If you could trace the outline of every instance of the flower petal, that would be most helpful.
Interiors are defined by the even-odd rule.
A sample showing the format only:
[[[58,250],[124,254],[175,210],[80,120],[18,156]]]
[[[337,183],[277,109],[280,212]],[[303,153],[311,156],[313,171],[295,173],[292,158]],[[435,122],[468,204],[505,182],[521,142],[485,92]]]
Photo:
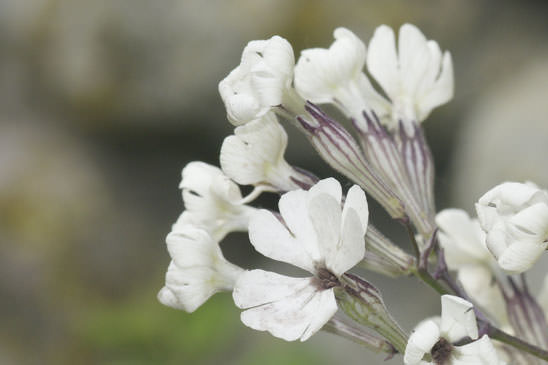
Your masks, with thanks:
[[[497,365],[501,364],[498,357],[497,352],[491,341],[487,335],[485,335],[480,339],[463,346],[455,347],[452,356],[452,365]]]
[[[233,135],[226,137],[221,148],[220,163],[223,170],[228,176],[238,183],[244,185],[255,185],[261,183],[270,183],[281,180],[288,179],[292,169],[284,159],[284,155],[287,145],[287,134],[272,112],[263,117],[236,128]]]
[[[334,32],[335,40],[329,49],[316,48],[303,50],[295,68],[295,86],[297,90],[302,97],[315,103],[325,103],[334,101],[338,92],[337,88],[343,88],[350,82],[357,79],[360,74],[365,62],[365,44],[349,30],[345,28],[337,28]]]
[[[430,50],[427,43],[427,40],[421,31],[416,26],[409,24],[403,24],[399,31],[398,48],[398,52],[400,71],[400,75],[402,82],[402,87],[408,95],[415,96],[422,80],[425,76],[428,70],[432,66],[430,63]]]
[[[340,183],[334,178],[330,177],[330,178],[323,179],[319,181],[313,186],[309,190],[309,199],[313,199],[316,196],[322,194],[327,194],[334,198],[339,205],[341,204],[342,194],[342,189]]]
[[[270,332],[274,336],[290,341],[298,339],[305,340],[320,329],[337,311],[336,301],[332,290],[318,290],[314,278],[292,278],[277,274],[260,270],[253,270],[242,275],[238,281],[233,293],[234,300],[237,306],[243,309],[250,308],[242,313],[241,318],[243,323],[252,328],[257,330]]]
[[[547,248],[548,243],[546,242],[517,241],[511,244],[498,259],[499,266],[509,273],[521,273],[531,268],[536,261],[537,261]]]
[[[461,284],[470,297],[493,318],[496,320],[499,327],[509,323],[506,311],[506,305],[499,287],[490,270],[485,265],[465,265],[460,268],[458,272],[458,279]]]
[[[317,242],[320,252],[321,257],[325,260],[326,264],[337,255],[341,245],[341,241],[340,237],[341,231],[341,208],[340,203],[330,195],[324,193],[313,195],[308,203],[308,214],[316,232]],[[339,274],[335,272],[333,274]]]
[[[334,255],[326,257],[326,265],[334,275],[340,276],[353,267],[365,257],[365,242],[362,222],[354,209],[349,209],[343,222],[341,238],[334,251]]]
[[[249,229],[249,237],[252,244],[256,250],[265,256],[275,260],[291,264],[313,273],[315,270],[315,262],[306,249],[271,212],[263,209],[255,213],[250,220]]]
[[[221,290],[222,285],[212,285],[218,278],[218,274],[210,268],[206,267],[197,267],[182,269],[171,263],[166,274],[166,285],[162,288],[158,294],[158,300],[163,304],[170,307],[183,310],[190,313],[194,311],[205,302],[214,294]]]
[[[354,210],[360,220],[362,230],[364,236],[367,229],[369,216],[368,205],[365,193],[358,185],[353,185],[347,192],[342,215],[343,223],[343,227],[344,227],[346,216],[350,210]]]
[[[322,259],[317,242],[316,232],[308,214],[308,192],[303,190],[295,190],[286,193],[281,197],[278,204],[280,213],[288,229],[311,259],[315,262],[320,262]]]
[[[418,98],[417,107],[419,120],[423,120],[427,118],[431,111],[433,109],[448,102],[448,101],[452,99],[454,92],[454,78],[451,54],[446,51],[443,56],[440,74],[436,81],[431,85],[429,89],[424,91]],[[437,71],[436,67],[431,69],[433,69]]]
[[[439,328],[436,323],[430,320],[428,320],[421,323],[414,331],[409,338],[404,355],[404,363],[407,365],[413,365],[420,364],[422,359],[425,354],[430,352],[432,348],[440,338],[440,333]]]
[[[533,236],[539,240],[544,241],[548,235],[548,205],[543,202],[538,202],[520,211],[510,218],[510,223],[515,225],[527,235]]]
[[[473,262],[481,262],[489,260],[491,256],[485,245],[485,235],[481,229],[478,222],[471,219],[465,211],[458,209],[445,209],[437,214],[435,219],[440,231],[438,236],[440,243],[444,249],[447,262],[449,268],[455,270],[464,265],[467,265]]]
[[[370,73],[378,82],[392,101],[398,92],[400,87],[399,70],[398,59],[396,51],[395,36],[393,30],[389,27],[385,25],[381,25],[376,30],[369,44],[369,50],[367,56],[367,66]]]
[[[442,305],[441,324],[441,335],[451,342],[455,342],[467,336],[473,339],[478,339],[478,331],[475,314],[471,303],[459,297],[448,295],[443,295],[441,298]]]

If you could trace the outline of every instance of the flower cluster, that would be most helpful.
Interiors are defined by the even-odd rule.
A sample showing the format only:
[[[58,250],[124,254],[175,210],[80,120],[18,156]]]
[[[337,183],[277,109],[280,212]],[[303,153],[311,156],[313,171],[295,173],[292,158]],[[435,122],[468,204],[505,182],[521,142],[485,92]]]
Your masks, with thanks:
[[[393,29],[383,25],[377,28],[367,46],[349,29],[337,28],[330,48],[303,49],[296,63],[292,46],[280,36],[250,42],[243,51],[240,63],[218,86],[234,133],[224,139],[220,153],[220,168],[201,162],[191,162],[183,169],[181,187],[185,209],[166,238],[171,261],[158,299],[164,304],[191,313],[218,291],[230,291],[245,325],[283,339],[304,341],[322,329],[361,343],[373,351],[403,355],[404,364],[531,364],[537,358],[548,359],[548,328],[545,315],[548,310],[548,279],[538,298],[531,294],[523,274],[518,278],[507,275],[526,272],[548,247],[548,193],[530,183],[504,183],[490,190],[476,203],[477,219],[456,208],[436,212],[433,193],[434,163],[420,124],[437,108],[453,97],[453,73],[451,56],[411,24],[400,27],[397,42]],[[422,321],[409,336],[398,324],[383,301],[380,290],[360,276],[360,269],[395,277],[414,275],[441,294],[442,316]],[[291,277],[264,270],[241,268],[225,260],[219,245],[226,235],[235,231],[248,232],[250,244],[262,255],[306,271],[309,276]],[[355,184],[345,193],[335,178],[318,179],[313,173],[292,165],[285,158],[288,136],[282,123],[288,123],[302,132],[327,164]],[[408,229],[413,255],[400,248],[369,223],[369,213],[366,193]],[[277,210],[260,209],[252,205],[262,193],[280,194]],[[320,109],[323,103],[335,106],[351,121],[352,131]],[[243,197],[239,185],[252,185],[252,191]]]

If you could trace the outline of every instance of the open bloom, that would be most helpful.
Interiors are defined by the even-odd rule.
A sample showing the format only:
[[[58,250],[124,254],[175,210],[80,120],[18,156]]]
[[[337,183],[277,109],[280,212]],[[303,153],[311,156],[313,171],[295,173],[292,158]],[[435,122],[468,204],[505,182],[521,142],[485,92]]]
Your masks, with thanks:
[[[319,182],[308,191],[296,190],[284,194],[279,201],[279,208],[284,224],[270,212],[266,210],[261,210],[255,214],[250,222],[249,237],[255,249],[267,257],[294,265],[311,273],[313,277],[293,278],[261,270],[252,270],[241,275],[236,284],[233,294],[236,305],[245,310],[241,316],[242,322],[255,330],[268,331],[275,336],[290,341],[298,339],[304,341],[319,330],[338,311],[333,288],[340,285],[339,277],[363,259],[365,251],[364,237],[368,220],[368,209],[365,194],[356,184],[349,190],[342,211],[341,206],[342,193],[340,184],[332,177]]]
[[[392,103],[391,113],[383,119],[388,128],[395,129],[401,120],[409,133],[413,130],[409,128],[411,122],[420,122],[427,118],[431,111],[436,107],[448,102],[453,97],[453,71],[451,57],[448,51],[442,53],[436,41],[426,39],[418,28],[410,24],[405,24],[400,28],[397,50],[394,32],[390,27],[383,25],[377,28],[369,44],[369,50],[367,56],[367,66],[370,73],[381,86]]]
[[[227,233],[234,231],[246,231],[250,217],[256,208],[245,205],[238,185],[232,181],[217,167],[199,161],[195,161],[186,165],[182,172],[182,180],[179,187],[181,188],[185,209],[174,226],[184,226],[190,224],[206,229],[216,239],[220,241]]]
[[[274,36],[267,40],[257,40],[249,42],[243,52],[240,65],[233,70],[228,76],[219,83],[219,91],[225,105],[229,121],[235,125],[241,125],[265,115],[273,107],[281,104],[285,93],[290,88],[293,77],[294,57],[291,45],[284,39],[278,36]]]
[[[231,291],[236,280],[244,270],[230,263],[224,258],[217,242],[205,230],[189,225],[175,227],[168,235],[166,239],[167,247],[172,260],[167,271],[165,285],[158,294],[158,300],[164,305],[189,312],[193,312],[214,294],[222,290]]]
[[[478,332],[476,320],[472,304],[462,298],[444,294],[441,298],[442,310],[441,319],[438,324],[434,319],[426,320],[420,323],[410,337],[404,355],[404,361],[405,365],[425,364],[448,365],[496,365],[500,364],[496,351],[487,334],[478,340]],[[456,346],[452,343],[468,337],[475,341],[463,346]],[[427,362],[422,360],[424,356],[429,353],[433,361]]]
[[[366,46],[357,36],[348,29],[340,27],[333,32],[335,40],[329,49],[317,48],[303,50],[295,68],[295,88],[302,97],[314,103],[332,103],[338,106],[349,117],[359,118],[363,110],[371,108],[378,109],[386,109],[388,104],[373,88],[363,71],[366,57]]]
[[[283,127],[279,124],[275,115],[271,111],[261,118],[236,128],[233,135],[226,137],[221,148],[220,163],[223,171],[236,182],[243,185],[263,185],[270,186],[282,191],[287,191],[299,188],[299,185],[295,183],[295,178],[299,181],[304,180],[311,184],[311,178],[299,172],[289,165],[283,156],[287,146],[287,135]]]
[[[529,269],[546,249],[548,245],[548,193],[532,185],[512,182],[507,182],[493,188],[482,196],[476,205],[479,220],[482,228],[487,234],[486,240],[488,248],[497,260],[501,268],[511,273],[520,273]]]

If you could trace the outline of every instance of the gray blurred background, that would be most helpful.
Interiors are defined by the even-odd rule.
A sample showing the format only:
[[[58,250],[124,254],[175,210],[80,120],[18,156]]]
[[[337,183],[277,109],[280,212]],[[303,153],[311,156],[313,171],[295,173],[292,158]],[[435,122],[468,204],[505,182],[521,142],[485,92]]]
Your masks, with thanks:
[[[437,165],[437,198],[439,207],[456,206],[472,212],[474,201],[489,188],[504,180],[531,180],[547,188],[548,114],[548,2],[540,1],[414,0],[359,1],[173,0],[0,0],[0,364],[287,364],[382,363],[383,356],[371,355],[356,345],[322,333],[303,343],[287,343],[243,327],[229,294],[218,295],[192,315],[161,306],[156,300],[169,259],[163,239],[183,207],[178,186],[181,168],[192,159],[217,164],[221,140],[231,132],[216,85],[237,64],[246,42],[279,34],[292,42],[297,56],[302,48],[330,46],[334,27],[346,26],[367,42],[378,24],[396,27],[411,21],[453,55],[457,93],[451,103],[436,110],[424,124]],[[424,316],[439,314],[439,299],[433,292],[409,278],[396,281],[362,273],[381,288],[390,309],[408,331]],[[333,175],[291,126],[288,161],[316,172],[321,177]],[[248,268],[264,264],[251,248],[244,234],[234,234],[222,245],[227,257]],[[407,243],[400,227],[378,209],[373,212],[372,221],[404,247]],[[261,204],[273,204],[267,197]]]

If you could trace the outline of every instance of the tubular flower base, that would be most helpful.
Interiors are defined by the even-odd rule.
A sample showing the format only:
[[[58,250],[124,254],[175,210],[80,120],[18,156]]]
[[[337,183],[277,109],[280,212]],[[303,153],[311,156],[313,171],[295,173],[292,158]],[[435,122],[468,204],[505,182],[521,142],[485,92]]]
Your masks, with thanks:
[[[400,356],[406,365],[528,365],[548,361],[548,278],[538,297],[529,292],[525,274],[548,248],[548,192],[530,183],[503,183],[490,190],[476,202],[477,220],[458,208],[436,212],[434,193],[434,160],[421,125],[434,109],[448,102],[453,96],[453,66],[450,54],[412,25],[404,24],[399,30],[397,43],[394,30],[384,25],[377,28],[367,44],[347,28],[336,28],[330,48],[303,49],[296,63],[291,43],[279,36],[249,42],[242,52],[240,62],[218,85],[233,132],[225,138],[220,151],[220,168],[198,161],[187,163],[182,172],[181,187],[184,209],[165,240],[171,260],[158,299],[164,305],[191,313],[218,292],[230,292],[246,326],[289,341],[305,341],[322,329],[389,357]],[[441,296],[441,317],[423,320],[410,335],[402,328],[383,300],[382,289],[371,283],[365,269],[398,281],[403,277],[417,278]],[[307,274],[292,277],[256,268],[245,270],[227,261],[220,248],[223,239],[234,231],[247,232],[253,249],[270,259],[292,265]],[[320,180],[311,172],[294,166],[285,159],[289,136],[285,128],[297,128],[327,165],[349,180],[342,185],[352,187],[344,194],[340,182],[331,177]],[[410,242],[394,242],[370,224],[367,196],[377,201],[396,222],[404,225]],[[254,201],[262,194],[272,194],[278,201],[276,210],[263,209]],[[346,121],[337,120],[323,111],[336,107]],[[240,185],[248,185],[249,193],[243,196]],[[406,305],[415,305],[412,298],[406,298]]]

